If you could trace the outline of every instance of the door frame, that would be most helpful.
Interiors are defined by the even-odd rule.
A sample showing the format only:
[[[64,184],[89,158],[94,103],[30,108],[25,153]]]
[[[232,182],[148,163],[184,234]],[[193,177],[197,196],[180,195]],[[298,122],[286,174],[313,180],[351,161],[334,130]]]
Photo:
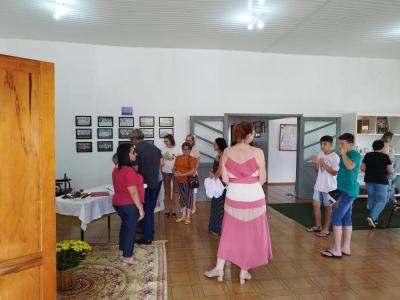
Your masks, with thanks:
[[[304,185],[304,177],[302,176],[303,170],[302,164],[304,161],[304,128],[305,122],[309,120],[312,121],[325,121],[328,119],[336,120],[336,132],[339,133],[341,132],[341,117],[334,116],[332,117],[323,117],[317,116],[315,117],[301,116],[298,125],[298,133],[297,142],[298,140],[297,149],[297,157],[296,162],[297,166],[296,171],[295,198],[303,199],[299,195],[301,186]],[[336,134],[336,141],[335,145],[336,145],[335,151],[337,151],[338,143],[337,144],[338,138],[338,134]]]

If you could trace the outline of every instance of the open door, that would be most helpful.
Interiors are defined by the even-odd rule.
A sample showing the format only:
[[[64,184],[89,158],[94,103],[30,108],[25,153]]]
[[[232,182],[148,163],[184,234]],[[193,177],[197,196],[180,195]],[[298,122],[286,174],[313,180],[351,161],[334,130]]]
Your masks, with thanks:
[[[203,184],[204,179],[208,176],[209,171],[212,170],[212,166],[216,155],[213,146],[215,139],[219,137],[224,137],[224,116],[190,116],[190,127],[191,133],[196,136],[196,146],[200,152],[200,163],[199,170],[200,186],[197,197],[198,200],[205,200],[206,196]]]
[[[321,151],[319,141],[322,136],[329,135],[334,138],[334,147],[337,151],[337,139],[340,134],[341,128],[341,118],[331,117],[300,117],[300,121],[298,127],[298,141],[297,162],[296,185],[296,197],[304,199],[312,199],[317,174],[313,168],[310,160],[309,159],[311,155],[316,155]]]
[[[0,55],[0,195],[0,299],[4,300],[25,299],[56,299],[56,285],[55,234],[56,227],[55,216],[55,174],[54,151],[54,73],[53,64],[13,57]]]

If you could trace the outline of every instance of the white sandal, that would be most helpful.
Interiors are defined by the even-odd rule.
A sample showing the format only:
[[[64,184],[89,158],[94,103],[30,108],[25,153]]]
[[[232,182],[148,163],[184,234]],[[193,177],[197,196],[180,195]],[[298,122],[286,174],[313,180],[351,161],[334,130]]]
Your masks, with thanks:
[[[218,282],[222,282],[223,280],[224,274],[224,270],[220,270],[215,268],[209,271],[207,271],[203,274],[208,278],[213,278],[217,277]]]

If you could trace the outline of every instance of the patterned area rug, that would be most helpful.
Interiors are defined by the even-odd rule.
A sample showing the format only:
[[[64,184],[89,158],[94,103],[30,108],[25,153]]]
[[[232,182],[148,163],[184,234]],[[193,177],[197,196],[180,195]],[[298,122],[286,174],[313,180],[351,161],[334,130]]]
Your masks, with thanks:
[[[166,256],[165,241],[157,241],[149,246],[139,246],[135,245],[134,254],[135,265],[127,265],[123,263],[119,253],[118,245],[94,245],[93,250],[82,264],[77,268],[75,277],[76,284],[72,290],[60,292],[58,294],[58,299],[121,299],[147,300],[148,299],[167,299],[167,279]]]

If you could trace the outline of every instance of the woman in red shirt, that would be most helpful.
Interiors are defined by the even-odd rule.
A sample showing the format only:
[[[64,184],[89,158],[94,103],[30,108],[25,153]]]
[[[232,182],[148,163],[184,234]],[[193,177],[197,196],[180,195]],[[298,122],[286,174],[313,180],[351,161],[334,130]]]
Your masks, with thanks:
[[[113,169],[112,177],[115,194],[114,194],[112,203],[114,208],[117,212],[121,219],[121,226],[119,236],[119,249],[121,250],[124,261],[129,264],[133,264],[133,250],[137,225],[139,221],[143,219],[144,215],[143,205],[144,199],[144,192],[143,177],[134,170],[131,166],[131,162],[136,161],[136,154],[132,144],[124,143],[119,146],[117,150],[118,163],[118,167]]]

